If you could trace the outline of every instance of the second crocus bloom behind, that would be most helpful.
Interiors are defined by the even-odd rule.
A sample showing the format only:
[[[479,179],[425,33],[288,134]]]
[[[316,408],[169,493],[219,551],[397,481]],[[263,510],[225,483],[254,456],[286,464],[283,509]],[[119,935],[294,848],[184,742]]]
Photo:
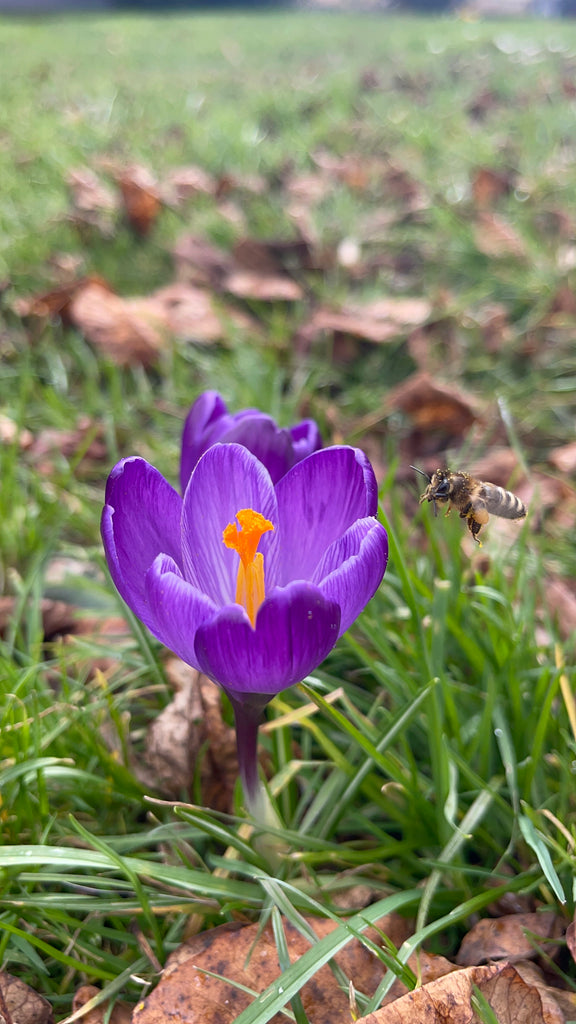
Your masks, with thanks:
[[[234,414],[230,413],[220,394],[215,391],[206,391],[200,395],[190,409],[183,427],[180,470],[180,483],[183,494],[193,469],[203,453],[215,443],[239,443],[252,452],[267,469],[274,484],[301,460],[322,447],[322,441],[317,424],[312,420],[304,420],[289,428],[280,428],[272,417],[256,409],[246,409]]]

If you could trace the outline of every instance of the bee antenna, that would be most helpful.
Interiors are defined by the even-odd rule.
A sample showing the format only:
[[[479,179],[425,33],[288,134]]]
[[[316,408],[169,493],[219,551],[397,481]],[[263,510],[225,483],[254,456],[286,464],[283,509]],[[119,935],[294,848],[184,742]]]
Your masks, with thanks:
[[[418,468],[414,466],[410,465],[409,469],[410,468],[412,469],[421,475],[422,475],[427,479],[430,484],[431,481],[431,477],[425,472]]]

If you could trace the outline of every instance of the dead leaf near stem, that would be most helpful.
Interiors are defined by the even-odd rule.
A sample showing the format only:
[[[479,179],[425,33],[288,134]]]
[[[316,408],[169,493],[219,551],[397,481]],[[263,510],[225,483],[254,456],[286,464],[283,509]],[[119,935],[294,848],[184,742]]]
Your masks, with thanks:
[[[406,442],[408,458],[420,459],[443,451],[455,444],[460,446],[463,437],[481,418],[478,402],[474,396],[452,386],[441,382],[425,372],[413,374],[389,393],[385,403],[385,412],[398,410],[406,416],[412,427]]]
[[[165,665],[166,678],[176,691],[173,699],[151,724],[147,733],[143,772],[139,771],[140,779],[166,798],[177,798],[184,793],[190,793],[194,772],[200,769],[202,802],[218,811],[231,812],[233,805],[233,794],[238,774],[235,730],[223,721],[220,691],[212,681],[176,658],[172,658]]]
[[[169,960],[158,986],[134,1011],[133,1024],[164,1024],[169,1019],[172,1024],[231,1024],[254,999],[250,994],[234,986],[234,982],[258,994],[281,976],[276,946],[270,926],[261,933],[258,924],[243,925],[232,922],[196,936],[179,948]],[[301,990],[301,999],[309,1024],[335,1024],[349,1020],[349,996],[339,988],[329,967],[324,965]],[[374,992],[384,973],[383,965],[355,938],[334,959],[358,989],[367,993]],[[395,915],[390,915],[376,923],[379,932],[384,932],[398,948],[410,932],[408,921]],[[310,943],[287,922],[283,922],[290,959],[292,963],[310,949]],[[337,925],[331,920],[308,918],[308,923],[319,939],[331,933]],[[282,1024],[286,1019],[282,1012],[271,1017],[271,1024]],[[382,940],[375,928],[367,932],[376,943]],[[231,981],[223,981],[205,972],[212,972]]]
[[[52,1010],[47,1000],[36,992],[23,981],[4,971],[0,971],[0,989],[5,1006],[12,1019],[13,1024],[52,1024],[53,1020]],[[5,1024],[5,1019],[0,1007],[0,1024]]]
[[[103,1000],[80,1017],[84,1024],[131,1024],[133,1006],[121,1000],[116,1000],[110,1012],[110,1000]],[[89,1002],[100,994],[100,989],[93,985],[86,984],[79,987],[74,994],[72,1005],[72,1012],[75,1013],[82,1009]]]
[[[377,1011],[359,1019],[356,1024],[449,1024],[481,1024],[481,1019],[473,1008],[472,999],[476,987],[489,1004],[500,1024],[565,1024],[564,1015],[555,1000],[541,996],[538,988],[525,982],[518,971],[510,964],[500,965],[495,964],[482,967],[471,967],[452,972],[413,991]]]
[[[548,955],[553,956],[558,947],[558,940],[564,932],[565,923],[562,918],[552,912],[543,911],[505,915],[494,919],[484,918],[476,922],[464,937],[455,962],[462,966],[472,966],[487,961],[516,958],[527,959],[538,956],[537,946],[544,948]]]
[[[71,325],[70,307],[74,298],[89,286],[94,285],[110,290],[104,279],[96,275],[79,277],[60,286],[31,296],[23,296],[16,299],[13,304],[13,309],[16,314],[24,319],[41,321],[40,326],[46,321],[60,319],[64,325]]]
[[[300,350],[307,350],[324,335],[331,334],[334,339],[333,361],[337,363],[350,362],[358,357],[360,344],[380,345],[397,339],[426,322],[433,308],[428,300],[421,297],[401,298],[392,296],[376,300],[364,305],[348,306],[337,311],[321,306],[299,330],[297,345]]]
[[[66,177],[66,183],[72,199],[72,211],[69,218],[76,227],[81,230],[86,228],[93,229],[105,237],[111,238],[114,233],[116,219],[120,206],[118,197],[101,179],[91,168],[81,167],[70,170]]]
[[[508,221],[490,211],[482,210],[477,213],[473,231],[475,245],[479,252],[490,258],[501,259],[514,258],[522,261],[527,258],[526,247],[524,241]]]
[[[144,237],[149,234],[156,221],[161,209],[161,203],[158,183],[150,171],[142,165],[134,165],[119,172],[116,180],[121,192],[126,219],[129,225],[137,235]]]
[[[509,195],[514,186],[514,177],[511,171],[493,168],[484,166],[476,168],[472,175],[471,182],[472,199],[478,208],[486,209],[494,206],[500,198]]]
[[[576,474],[576,442],[569,442],[568,444],[555,448],[549,453],[548,460],[557,470],[567,475],[572,475]]]

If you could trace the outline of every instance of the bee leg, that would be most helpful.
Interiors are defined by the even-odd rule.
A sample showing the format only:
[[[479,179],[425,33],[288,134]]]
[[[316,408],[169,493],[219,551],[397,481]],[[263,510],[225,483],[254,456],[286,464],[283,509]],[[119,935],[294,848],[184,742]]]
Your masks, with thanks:
[[[483,523],[476,520],[473,515],[469,515],[467,518],[468,527],[470,531],[475,542],[482,546],[481,542],[478,538],[478,534],[482,527]]]
[[[448,517],[450,514],[452,510],[452,505],[450,504],[449,503],[445,513],[445,517]]]

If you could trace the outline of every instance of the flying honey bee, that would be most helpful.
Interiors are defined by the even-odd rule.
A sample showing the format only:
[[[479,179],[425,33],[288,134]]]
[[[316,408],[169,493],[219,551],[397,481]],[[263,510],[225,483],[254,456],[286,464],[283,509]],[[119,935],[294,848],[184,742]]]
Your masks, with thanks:
[[[448,504],[446,515],[454,508],[458,510],[460,517],[467,520],[468,528],[476,542],[480,544],[478,537],[480,530],[489,520],[490,514],[508,519],[517,520],[524,518],[527,512],[525,505],[516,495],[495,484],[478,480],[467,473],[438,469],[430,476],[412,465],[411,468],[428,479],[428,485],[420,498],[420,503],[425,501],[433,502],[434,514],[437,514],[436,503]]]

